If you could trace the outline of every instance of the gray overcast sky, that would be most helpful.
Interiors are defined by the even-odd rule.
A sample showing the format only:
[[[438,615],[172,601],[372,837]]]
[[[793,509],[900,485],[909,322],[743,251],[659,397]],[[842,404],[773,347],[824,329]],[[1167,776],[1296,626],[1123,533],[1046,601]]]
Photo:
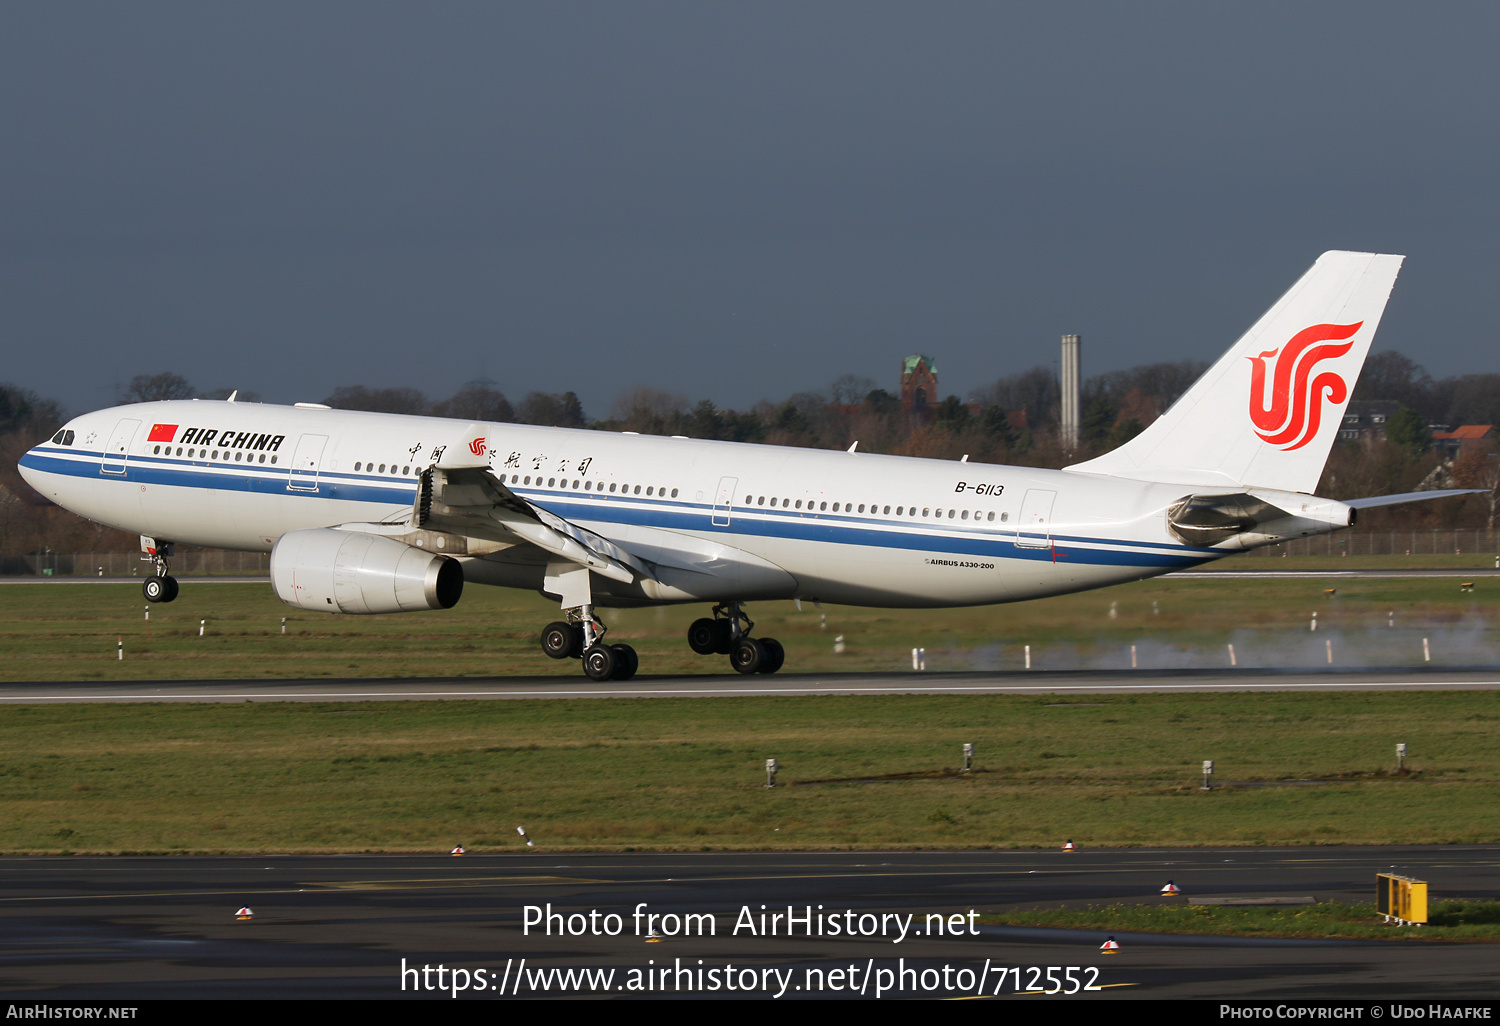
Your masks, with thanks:
[[[1496,284],[1497,5],[1490,3],[777,3],[259,3],[9,3],[0,8],[0,377],[61,399],[74,413],[109,403],[115,381],[170,368],[201,386],[253,388],[270,401],[317,400],[340,384],[411,385],[443,397],[484,369],[513,400],[530,390],[577,390],[590,414],[603,415],[623,388],[642,383],[741,407],[859,372],[892,387],[902,355],[922,350],[937,358],[943,390],[957,393],[1054,357],[1060,333],[1082,332],[1086,374],[1157,360],[1215,357],[1325,249],[1354,247],[1409,255],[1376,346],[1402,349],[1438,375],[1500,369],[1488,305]]]

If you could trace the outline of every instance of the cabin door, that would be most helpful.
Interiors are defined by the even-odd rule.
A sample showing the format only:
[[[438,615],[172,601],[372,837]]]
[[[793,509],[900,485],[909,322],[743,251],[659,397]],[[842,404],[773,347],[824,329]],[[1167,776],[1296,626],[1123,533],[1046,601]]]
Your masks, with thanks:
[[[1052,510],[1057,491],[1044,489],[1029,489],[1025,494],[1016,526],[1015,543],[1020,548],[1047,548],[1051,543],[1051,530]]]
[[[321,460],[328,437],[320,434],[303,434],[298,441],[289,470],[288,491],[316,492],[318,488],[318,476],[321,464]]]

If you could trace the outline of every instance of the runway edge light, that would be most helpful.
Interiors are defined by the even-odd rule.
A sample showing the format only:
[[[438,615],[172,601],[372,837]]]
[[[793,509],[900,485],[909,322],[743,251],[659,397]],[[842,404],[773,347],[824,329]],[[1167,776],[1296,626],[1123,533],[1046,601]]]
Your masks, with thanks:
[[[535,847],[534,843],[527,834],[523,826],[519,826],[516,828],[520,837],[524,840],[527,847]]]
[[[1164,895],[1178,895],[1182,893],[1180,888],[1170,879],[1161,890],[1160,893]]]
[[[1073,841],[1069,838],[1062,847],[1062,851],[1067,852],[1072,852],[1077,850],[1076,846]]]
[[[1104,954],[1118,954],[1122,948],[1113,936],[1109,936],[1105,942],[1101,945],[1100,950]]]
[[[450,853],[454,857],[466,855],[466,849],[461,845],[457,845]]]
[[[249,920],[253,918],[254,913],[247,905],[239,909],[236,914],[236,920]]]

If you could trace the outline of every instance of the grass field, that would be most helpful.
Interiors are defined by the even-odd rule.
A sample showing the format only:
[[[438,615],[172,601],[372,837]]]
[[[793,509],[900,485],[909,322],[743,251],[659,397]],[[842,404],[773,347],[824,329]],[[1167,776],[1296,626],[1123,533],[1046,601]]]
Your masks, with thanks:
[[[1500,941],[1500,902],[1459,900],[1437,902],[1431,909],[1428,924],[1420,929],[1404,928],[1385,923],[1372,904],[1326,903],[1297,907],[1231,907],[1189,906],[1184,899],[1168,899],[1153,905],[1116,904],[1078,908],[1019,910],[982,916],[980,922],[1004,925],[1055,927],[1127,932],[1279,937],[1488,942]]]
[[[399,703],[7,706],[0,710],[0,852],[219,852],[445,850],[458,843],[479,850],[516,850],[522,824],[544,850],[1051,847],[1066,839],[1094,846],[1491,842],[1500,836],[1500,692],[1260,693],[1058,697],[896,696]],[[978,746],[977,773],[955,774],[964,741]],[[1199,761],[1216,759],[1216,790],[1199,791]],[[1394,773],[1395,742],[1410,744],[1409,774]],[[763,788],[767,757],[783,763],[778,788]]]
[[[1258,551],[1226,558],[1203,568],[1213,570],[1305,571],[1310,570],[1339,571],[1366,569],[1496,569],[1496,553],[1482,551],[1438,554],[1422,553],[1413,556],[1393,555],[1319,556],[1277,556]]]
[[[1492,842],[1500,836],[1500,693],[1265,693],[1058,697],[918,696],[313,704],[0,706],[0,852],[219,852],[516,849],[522,824],[545,850],[1051,846],[1068,837],[1086,845]],[[1255,580],[1171,578],[1012,606],[917,612],[765,604],[753,608],[761,633],[782,639],[793,671],[909,669],[911,646],[927,648],[929,669],[1019,669],[1025,643],[1039,668],[1126,667],[1134,643],[1141,668],[1226,664],[1225,645],[1235,643],[1240,665],[1323,665],[1332,640],[1336,666],[1418,664],[1424,636],[1437,663],[1496,664],[1489,580],[1464,593],[1453,579]],[[578,674],[576,664],[545,659],[534,637],[556,608],[535,595],[474,587],[454,611],[383,617],[338,617],[296,612],[277,603],[267,585],[186,583],[176,604],[153,607],[149,629],[134,585],[52,584],[0,586],[1,674],[10,681],[355,676]],[[702,607],[606,612],[613,637],[640,649],[644,673],[729,672],[723,659],[692,656],[682,636]],[[1199,792],[1197,767],[1212,757],[1224,788]],[[978,745],[977,773],[955,774],[963,742]],[[783,787],[762,788],[765,758],[781,760]],[[1393,745],[1411,745],[1410,774],[1393,773]]]
[[[1036,669],[1128,668],[1133,644],[1140,669],[1228,666],[1227,646],[1234,643],[1238,666],[1327,666],[1330,640],[1334,667],[1421,664],[1425,636],[1436,665],[1500,664],[1495,638],[1497,580],[1480,578],[1470,593],[1452,578],[1195,580],[1178,576],[1014,605],[950,610],[905,611],[767,603],[751,606],[759,635],[777,637],[787,647],[787,671],[890,670],[909,668],[911,647],[926,648],[928,670],[1021,669],[1024,645],[1031,645]],[[149,623],[136,585],[46,583],[0,586],[0,642],[6,654],[0,679],[15,681],[233,678],[578,675],[576,661],[556,662],[543,656],[535,639],[542,625],[558,616],[557,605],[530,593],[472,586],[453,610],[369,617],[325,615],[290,609],[276,600],[268,584],[203,584],[187,579],[177,602],[152,607]],[[627,641],[640,651],[643,673],[729,672],[725,658],[696,656],[685,646],[686,627],[707,608],[691,607],[603,611],[613,641]],[[117,639],[123,642],[125,660],[117,659]],[[1318,632],[1307,629],[1316,611]],[[842,636],[845,652],[833,651]]]

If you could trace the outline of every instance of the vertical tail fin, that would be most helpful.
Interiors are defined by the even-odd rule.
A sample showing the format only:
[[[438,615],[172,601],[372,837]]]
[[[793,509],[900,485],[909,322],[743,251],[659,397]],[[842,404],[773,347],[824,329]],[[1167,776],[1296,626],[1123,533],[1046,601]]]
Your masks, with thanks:
[[[1144,480],[1214,487],[1249,486],[1308,493],[1315,489],[1402,262],[1401,256],[1334,251],[1326,252],[1278,302],[1160,418],[1123,447],[1067,469]]]

